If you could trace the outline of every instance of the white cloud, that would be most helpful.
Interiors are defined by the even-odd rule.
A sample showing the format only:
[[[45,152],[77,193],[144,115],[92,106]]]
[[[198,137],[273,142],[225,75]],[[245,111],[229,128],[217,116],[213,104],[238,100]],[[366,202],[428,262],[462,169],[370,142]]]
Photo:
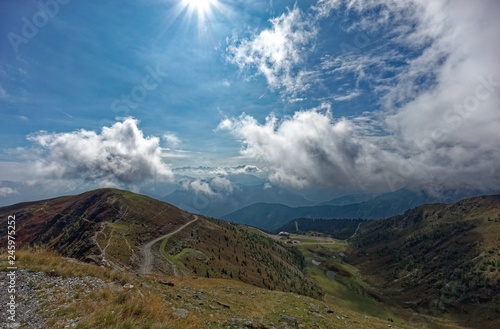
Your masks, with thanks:
[[[128,118],[109,127],[103,127],[100,134],[93,131],[83,130],[66,133],[50,133],[43,131],[31,135],[27,138],[36,144],[36,159],[32,169],[41,177],[49,179],[76,180],[111,185],[129,184],[134,185],[143,183],[150,180],[166,181],[171,179],[173,175],[169,167],[162,162],[162,152],[159,137],[144,137],[143,133],[138,127],[138,120]]]
[[[245,115],[224,120],[221,124],[221,129],[229,130],[237,138],[243,141],[244,147],[242,154],[246,157],[263,163],[271,168],[269,178],[271,182],[300,188],[314,186],[340,187],[363,190],[384,191],[405,187],[450,188],[465,187],[495,189],[500,181],[500,174],[494,171],[500,159],[500,153],[497,145],[490,149],[488,147],[468,148],[464,145],[452,144],[427,151],[420,149],[416,153],[413,145],[392,135],[379,136],[370,134],[370,130],[374,130],[373,123],[362,120],[334,119],[330,110],[313,109],[296,113],[293,117],[280,121],[274,116],[269,116],[264,124],[260,124],[252,117]]]
[[[181,187],[185,190],[206,195],[212,197],[224,197],[232,193],[234,189],[232,184],[226,177],[217,176],[212,178],[206,179],[185,179],[180,182]]]
[[[381,172],[388,161],[393,160],[394,157],[372,143],[359,137],[355,127],[351,121],[344,119],[335,120],[328,106],[324,105],[320,108],[298,112],[291,118],[286,118],[280,122],[274,115],[269,116],[264,124],[260,124],[251,116],[243,115],[238,118],[229,118],[221,122],[220,129],[228,130],[244,142],[243,155],[251,159],[263,162],[272,169],[270,176],[271,182],[283,184],[301,188],[313,185],[342,186],[352,186],[360,184],[379,184],[384,181],[384,177],[375,175]]]
[[[315,27],[307,19],[296,5],[293,9],[276,18],[270,20],[272,27],[263,31],[249,39],[235,40],[228,46],[228,61],[237,65],[242,69],[249,68],[256,69],[258,73],[265,77],[270,88],[274,89],[283,88],[287,94],[294,95],[308,89],[314,73],[306,70],[300,69],[299,65],[303,63],[307,49],[311,47],[317,32]]]
[[[213,178],[210,182],[211,185],[216,192],[217,193],[227,195],[232,193],[233,192],[233,188],[232,184],[227,178],[218,176]]]
[[[257,173],[261,172],[261,168],[260,170],[257,166],[251,165],[245,165],[243,166],[238,167],[234,168],[231,168],[230,171],[233,174],[246,174]]]
[[[347,101],[355,98],[361,95],[361,93],[356,91],[353,92],[346,95],[340,96],[335,97],[334,100],[337,101]]]
[[[342,0],[318,0],[316,4],[311,7],[315,11],[318,18],[324,18],[328,17],[333,10],[338,9],[342,2]]]
[[[178,175],[194,177],[201,179],[210,179],[216,176],[240,175],[251,174],[259,174],[264,173],[262,169],[254,165],[239,165],[241,166],[227,167],[190,167],[174,168],[173,171]]]
[[[192,190],[196,193],[199,193],[204,194],[209,196],[213,196],[216,194],[215,193],[210,186],[208,182],[203,180],[197,179],[196,179],[192,181],[191,182],[187,181],[182,184],[182,187],[186,190]]]
[[[228,171],[227,173],[226,169],[219,167],[218,167],[214,170],[209,172],[213,175],[220,176],[226,176],[228,175]]]
[[[4,197],[13,194],[18,194],[18,192],[14,189],[7,187],[0,187],[0,197]]]
[[[163,135],[163,138],[167,144],[168,147],[172,149],[176,149],[181,145],[181,141],[175,134],[171,132],[168,132]]]
[[[500,9],[500,2],[492,0],[482,2],[417,0],[407,2],[391,0],[344,1],[320,0],[313,8],[318,18],[324,18],[337,10],[344,11],[338,15],[357,14],[361,19],[351,21],[350,31],[362,30],[376,32],[384,38],[371,48],[335,56],[325,55],[322,59],[322,75],[354,77],[356,91],[361,82],[370,86],[380,99],[381,109],[372,115],[376,120],[365,117],[334,119],[331,111],[316,109],[298,112],[293,117],[280,120],[271,114],[262,125],[249,115],[224,119],[218,127],[230,131],[244,144],[242,155],[270,166],[272,182],[298,186],[322,185],[374,189],[391,189],[403,186],[431,186],[441,188],[465,187],[497,189],[500,182],[500,110],[500,65],[500,44],[492,41],[499,39],[500,23],[496,14]]]

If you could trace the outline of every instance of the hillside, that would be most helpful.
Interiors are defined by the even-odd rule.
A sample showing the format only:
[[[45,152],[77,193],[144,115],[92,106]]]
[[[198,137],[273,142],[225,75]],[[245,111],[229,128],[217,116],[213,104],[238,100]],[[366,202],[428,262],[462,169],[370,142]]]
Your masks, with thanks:
[[[341,205],[333,205],[323,204],[315,206],[294,207],[290,207],[280,204],[258,203],[249,206],[221,217],[222,219],[237,223],[255,226],[268,231],[275,231],[293,219],[298,218],[321,218],[338,219],[347,218],[380,219],[389,217],[401,214],[407,210],[426,203],[437,202],[454,202],[470,195],[478,195],[479,191],[447,191],[438,196],[433,196],[424,191],[417,191],[402,189],[397,191],[379,195],[364,202]],[[334,203],[342,203],[362,197],[356,196],[330,200]]]
[[[236,328],[429,328],[494,328],[498,307],[495,293],[498,288],[498,230],[500,197],[485,197],[462,201],[454,205],[426,205],[386,220],[342,223],[332,228],[351,236],[355,232],[352,242],[297,235],[295,245],[280,243],[279,238],[254,229],[188,213],[155,199],[116,189],[101,189],[77,195],[20,204],[0,208],[1,233],[5,236],[6,218],[16,216],[16,270],[19,319],[26,328]],[[8,263],[4,246],[0,251],[0,282],[5,280]],[[324,225],[321,220],[304,219],[302,225]],[[468,281],[466,289],[455,284],[457,278]],[[434,250],[430,260],[422,252],[426,247]],[[0,292],[0,299],[10,298],[5,289]],[[8,245],[4,237],[0,242],[2,246]],[[469,313],[465,318],[457,310]],[[439,293],[437,301],[432,295]]]
[[[364,277],[381,291],[386,301],[401,305],[432,315],[447,313],[459,317],[464,325],[472,327],[491,328],[500,328],[500,195],[471,198],[451,204],[431,204],[418,207],[407,212],[403,215],[363,224],[356,235],[352,240],[349,263],[359,268]]]
[[[318,205],[328,205],[339,206],[358,203],[369,201],[369,200],[374,198],[378,195],[374,194],[350,194],[339,197],[317,204]]]
[[[285,231],[285,232],[302,233],[315,232],[329,235],[334,238],[343,240],[349,238],[354,235],[359,226],[367,220],[359,219],[321,219],[301,218],[297,218],[280,227],[276,232]]]
[[[406,329],[421,328],[420,324],[413,321],[399,320],[390,321],[352,310],[346,306],[291,293],[267,290],[233,280],[223,279],[188,277],[172,277],[159,274],[152,276],[138,276],[132,273],[114,271],[110,269],[67,259],[46,251],[36,249],[18,252],[17,288],[19,299],[17,305],[17,319],[21,324],[21,328],[33,329],[94,328],[120,329],[127,328],[189,329],[212,328],[254,328],[265,329],[280,328],[346,328],[361,329],[366,328],[383,329],[391,325]],[[0,282],[6,279],[6,262],[0,260]],[[0,289],[0,300],[8,298],[7,289]],[[1,312],[0,323],[5,323],[5,312]]]
[[[287,223],[291,220],[297,218],[350,218],[379,219],[400,214],[411,208],[429,201],[431,199],[425,192],[417,192],[406,190],[402,190],[395,192],[381,195],[367,201],[359,203],[336,206],[330,205],[322,205],[302,207],[290,207],[280,204],[258,203],[249,206],[221,217],[222,219],[234,222],[258,227],[265,230],[274,231]]]
[[[7,216],[16,216],[16,248],[35,246],[56,251],[63,256],[107,266],[115,269],[147,274],[151,272],[169,274],[175,276],[193,276],[233,279],[266,288],[300,293],[318,297],[322,292],[302,274],[303,258],[294,248],[286,248],[269,238],[250,230],[223,221],[192,215],[173,206],[151,198],[125,191],[113,189],[101,189],[74,196],[69,196],[36,202],[23,203],[0,208],[0,245],[6,246]]]

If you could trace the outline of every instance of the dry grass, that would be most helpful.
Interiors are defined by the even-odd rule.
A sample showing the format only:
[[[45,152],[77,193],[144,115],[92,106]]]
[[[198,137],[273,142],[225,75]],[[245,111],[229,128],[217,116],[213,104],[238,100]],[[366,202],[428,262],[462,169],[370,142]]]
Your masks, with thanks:
[[[233,280],[222,279],[187,277],[174,278],[157,275],[142,277],[124,272],[117,272],[109,269],[62,258],[50,252],[42,250],[18,250],[17,268],[49,273],[53,276],[70,277],[76,276],[81,277],[89,276],[101,279],[107,284],[88,293],[80,289],[56,295],[56,301],[44,305],[50,315],[46,328],[62,328],[73,321],[77,322],[76,328],[226,328],[234,318],[252,322],[256,325],[263,324],[269,326],[281,323],[280,314],[285,314],[294,317],[307,328],[319,327],[324,328],[387,328],[389,322],[356,312],[342,306],[290,293],[271,291]],[[189,311],[185,318],[176,316],[175,311],[178,307]],[[173,287],[160,284],[158,280],[168,280],[174,283]],[[134,288],[128,289],[123,287],[124,283],[133,284]],[[1,263],[0,270],[6,270],[7,264]],[[334,310],[334,314],[326,313],[327,308]]]

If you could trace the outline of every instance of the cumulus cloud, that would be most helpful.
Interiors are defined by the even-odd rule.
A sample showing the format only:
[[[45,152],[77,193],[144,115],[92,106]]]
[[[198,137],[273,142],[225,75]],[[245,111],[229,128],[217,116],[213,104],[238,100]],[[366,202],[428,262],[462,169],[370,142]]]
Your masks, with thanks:
[[[210,184],[213,188],[213,190],[217,193],[227,195],[232,193],[233,191],[233,186],[232,184],[227,178],[218,176],[213,178],[210,182]]]
[[[14,189],[9,187],[0,187],[0,197],[4,197],[13,194],[18,194],[17,190]]]
[[[315,185],[322,185],[346,187],[365,184],[381,184],[385,178],[381,173],[390,160],[395,160],[393,155],[359,136],[353,123],[345,119],[334,119],[328,106],[325,105],[319,108],[298,112],[292,117],[280,121],[274,115],[270,115],[264,124],[260,124],[252,116],[244,115],[237,118],[228,118],[221,122],[219,129],[228,130],[244,142],[243,156],[262,162],[272,168],[269,178],[271,182],[288,185],[299,188]]]
[[[335,119],[329,109],[319,109],[298,112],[292,117],[279,120],[272,115],[267,118],[265,123],[261,124],[251,116],[243,115],[237,118],[228,118],[221,122],[220,128],[230,131],[234,136],[243,141],[244,147],[241,153],[246,157],[264,163],[271,169],[269,178],[271,182],[300,188],[312,186],[342,187],[346,188],[376,191],[385,191],[405,187],[450,188],[460,187],[487,188],[496,188],[500,180],[499,176],[495,182],[491,178],[492,172],[500,159],[500,153],[495,145],[495,156],[481,153],[485,150],[464,149],[458,144],[426,151],[421,149],[417,152],[411,152],[410,144],[391,135],[378,136],[370,133],[371,127],[365,128],[362,120]]]
[[[173,174],[168,166],[162,162],[162,151],[159,137],[145,137],[143,133],[138,127],[138,121],[128,117],[122,122],[118,122],[109,127],[103,127],[100,133],[83,129],[67,133],[50,133],[43,131],[28,136],[28,140],[34,142],[37,155],[33,168],[39,176],[49,179],[55,179],[89,181],[111,186],[125,184],[137,185],[150,180],[166,181],[172,178]]]
[[[363,117],[335,118],[329,109],[314,109],[297,112],[291,117],[280,119],[271,114],[263,124],[248,115],[223,120],[218,127],[229,131],[243,143],[242,155],[263,163],[271,169],[271,182],[300,187],[314,185],[388,190],[404,186],[431,186],[439,188],[474,188],[497,189],[500,182],[498,166],[500,162],[500,100],[500,44],[491,41],[499,38],[500,24],[495,14],[500,8],[500,3],[493,0],[481,2],[416,0],[405,2],[390,0],[319,0],[312,8],[318,18],[325,18],[335,12],[339,15],[358,15],[361,20],[351,20],[349,29],[376,32],[384,38],[371,48],[355,52],[330,55],[324,55],[320,66],[323,74],[355,78],[356,88],[362,83],[368,86],[379,98],[378,111]]]
[[[185,179],[180,182],[181,187],[185,190],[194,192],[198,194],[202,194],[206,196],[213,197],[224,197],[229,195],[233,192],[234,188],[231,182],[227,178],[218,176],[207,179]]]
[[[300,9],[296,6],[290,11],[270,20],[271,27],[248,39],[232,40],[227,49],[229,53],[227,60],[243,69],[247,68],[254,69],[267,80],[268,85],[273,89],[283,88],[287,93],[293,95],[308,89],[313,73],[303,69],[299,69],[299,65],[303,63],[306,49],[311,46],[317,32],[315,27],[304,16]]]
[[[195,193],[199,193],[210,196],[214,196],[216,194],[215,193],[212,189],[209,184],[206,180],[196,179],[195,180],[189,181],[190,180],[185,180],[181,182],[181,187],[185,190],[191,190],[195,192]]]

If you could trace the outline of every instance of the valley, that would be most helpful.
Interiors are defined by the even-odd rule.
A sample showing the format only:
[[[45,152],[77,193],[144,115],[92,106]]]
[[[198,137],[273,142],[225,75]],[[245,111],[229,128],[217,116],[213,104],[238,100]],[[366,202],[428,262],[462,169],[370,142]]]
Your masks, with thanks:
[[[495,196],[478,197],[451,204],[433,204],[417,207],[401,215],[377,221],[337,222],[332,227],[349,239],[337,239],[324,234],[305,231],[291,234],[288,239],[253,228],[189,213],[154,199],[117,189],[101,189],[77,195],[20,204],[0,208],[1,232],[3,237],[6,217],[15,214],[17,221],[17,262],[20,275],[19,311],[33,314],[37,321],[26,319],[25,327],[65,328],[69,324],[81,328],[375,328],[496,328],[499,320],[498,295],[499,264],[498,225],[500,221],[500,199]],[[3,248],[0,275],[9,267]],[[68,284],[75,286],[67,292],[57,288]],[[326,226],[327,222],[315,221],[311,227]],[[53,295],[49,303],[43,301],[46,294]],[[304,228],[311,223],[307,221],[296,225]],[[348,231],[342,231],[343,224],[350,225]]]

